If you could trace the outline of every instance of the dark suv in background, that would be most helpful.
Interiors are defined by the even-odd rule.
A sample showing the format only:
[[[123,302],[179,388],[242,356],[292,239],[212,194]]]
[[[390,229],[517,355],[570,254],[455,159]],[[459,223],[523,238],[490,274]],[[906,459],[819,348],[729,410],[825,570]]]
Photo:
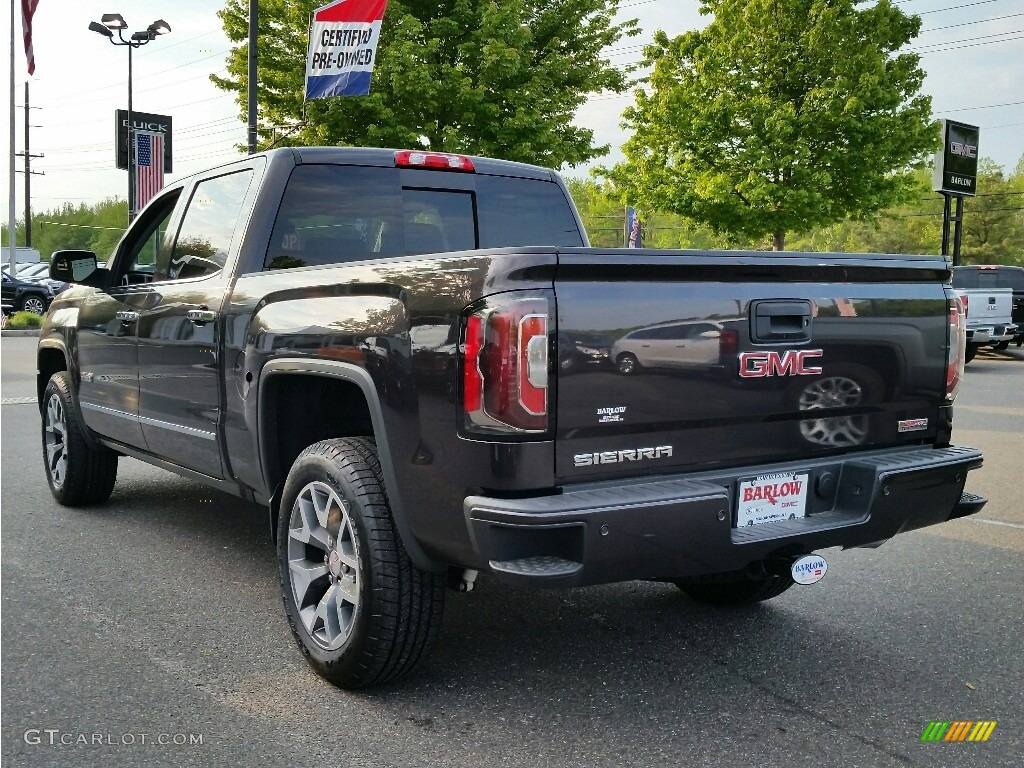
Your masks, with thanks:
[[[969,265],[954,267],[952,280],[953,288],[966,290],[975,289],[1010,288],[1013,292],[1013,321],[1018,325],[1018,333],[1013,340],[1019,348],[1024,342],[1024,267],[1000,265]],[[999,344],[997,348],[1004,349],[1009,345],[1009,340]]]

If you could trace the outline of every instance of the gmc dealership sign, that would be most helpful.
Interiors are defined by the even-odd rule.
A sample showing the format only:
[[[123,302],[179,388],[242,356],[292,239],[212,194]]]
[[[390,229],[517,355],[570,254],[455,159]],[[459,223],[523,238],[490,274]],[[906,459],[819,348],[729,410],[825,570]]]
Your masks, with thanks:
[[[980,132],[978,127],[947,120],[941,120],[943,147],[936,155],[933,183],[933,190],[947,195],[964,196],[975,196],[976,192],[979,136]]]

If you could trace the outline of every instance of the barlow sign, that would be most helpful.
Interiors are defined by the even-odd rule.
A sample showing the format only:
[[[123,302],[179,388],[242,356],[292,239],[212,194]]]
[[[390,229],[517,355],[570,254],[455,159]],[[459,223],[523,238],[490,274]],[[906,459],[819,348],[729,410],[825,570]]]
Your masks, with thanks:
[[[306,66],[306,99],[338,96],[368,95],[387,0],[340,0],[314,10],[310,35]]]
[[[172,173],[172,120],[170,116],[138,112],[133,110],[132,117],[134,132],[141,134],[155,134],[163,137],[163,157],[164,173]],[[126,110],[116,110],[116,168],[127,170],[129,166],[128,159],[128,123]]]
[[[978,147],[980,131],[978,127],[947,120],[941,120],[943,147],[936,155],[933,183],[933,190],[944,194],[958,196],[974,196],[977,192]]]

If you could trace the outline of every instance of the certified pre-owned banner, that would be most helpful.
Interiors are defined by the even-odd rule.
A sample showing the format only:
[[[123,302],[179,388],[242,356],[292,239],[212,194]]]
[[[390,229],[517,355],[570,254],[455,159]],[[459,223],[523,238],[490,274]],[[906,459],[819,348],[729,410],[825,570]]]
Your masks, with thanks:
[[[306,68],[306,98],[311,99],[338,96],[367,95],[369,90],[382,21],[388,0],[340,0],[317,9],[313,14]]]

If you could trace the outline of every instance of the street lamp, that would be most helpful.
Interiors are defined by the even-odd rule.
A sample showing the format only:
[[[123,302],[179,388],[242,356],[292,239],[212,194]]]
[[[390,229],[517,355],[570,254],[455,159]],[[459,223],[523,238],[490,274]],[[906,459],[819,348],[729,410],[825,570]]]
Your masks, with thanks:
[[[100,22],[90,22],[88,29],[105,37],[114,45],[128,47],[128,104],[127,111],[128,133],[128,216],[130,224],[136,215],[135,204],[136,197],[134,168],[135,164],[135,151],[132,102],[132,50],[150,42],[158,36],[169,33],[172,29],[166,21],[159,19],[148,26],[145,30],[133,33],[125,40],[124,33],[128,26],[121,14],[103,14]],[[114,39],[115,30],[118,38]]]

